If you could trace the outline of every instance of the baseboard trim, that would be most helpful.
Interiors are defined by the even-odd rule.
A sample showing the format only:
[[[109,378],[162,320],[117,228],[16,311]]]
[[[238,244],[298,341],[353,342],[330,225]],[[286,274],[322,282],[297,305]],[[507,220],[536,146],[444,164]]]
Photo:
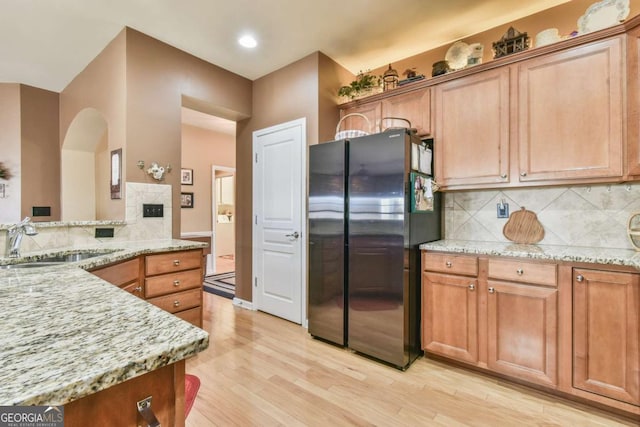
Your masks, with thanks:
[[[249,310],[254,310],[252,302],[240,299],[241,298],[234,297],[232,301],[233,305]]]

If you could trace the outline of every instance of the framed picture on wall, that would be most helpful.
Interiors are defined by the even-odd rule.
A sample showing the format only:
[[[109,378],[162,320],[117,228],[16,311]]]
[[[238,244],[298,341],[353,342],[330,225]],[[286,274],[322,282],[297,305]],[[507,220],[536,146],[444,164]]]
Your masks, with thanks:
[[[181,195],[181,208],[193,208],[194,206],[194,193],[192,192],[182,192]]]
[[[181,184],[184,185],[193,185],[193,169],[181,169]]]

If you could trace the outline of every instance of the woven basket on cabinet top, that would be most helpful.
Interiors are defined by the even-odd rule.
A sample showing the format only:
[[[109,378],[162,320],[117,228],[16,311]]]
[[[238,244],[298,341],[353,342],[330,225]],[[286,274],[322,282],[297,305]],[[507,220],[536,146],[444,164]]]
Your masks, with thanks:
[[[371,124],[368,118],[364,115],[360,113],[350,113],[342,117],[337,124],[335,138],[337,140],[341,139],[352,138],[369,135],[371,128]],[[369,127],[369,132],[364,131],[360,130],[340,130],[340,126],[345,119],[353,116],[357,116],[363,118],[367,123],[368,129]]]

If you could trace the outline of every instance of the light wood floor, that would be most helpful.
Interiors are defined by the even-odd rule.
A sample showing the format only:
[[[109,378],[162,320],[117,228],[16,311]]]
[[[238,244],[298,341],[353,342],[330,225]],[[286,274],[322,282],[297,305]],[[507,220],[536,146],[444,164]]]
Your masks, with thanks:
[[[186,427],[225,426],[527,426],[636,426],[634,422],[597,410],[462,369],[424,358],[417,360],[405,373],[314,339],[300,326],[266,314],[234,307],[230,300],[204,292],[205,310],[205,328],[210,334],[210,347],[187,362],[187,372],[200,376],[201,387],[193,408],[187,419]]]

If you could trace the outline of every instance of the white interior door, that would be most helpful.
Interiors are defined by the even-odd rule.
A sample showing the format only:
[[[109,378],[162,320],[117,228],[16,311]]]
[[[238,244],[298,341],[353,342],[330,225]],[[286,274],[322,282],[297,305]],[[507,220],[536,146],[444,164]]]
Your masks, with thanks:
[[[257,309],[300,324],[306,315],[303,303],[306,297],[305,257],[303,256],[305,244],[305,224],[306,123],[305,118],[297,120],[254,132],[253,137],[254,165],[253,170],[253,212],[254,216],[253,239],[253,269],[254,275],[253,304]]]

